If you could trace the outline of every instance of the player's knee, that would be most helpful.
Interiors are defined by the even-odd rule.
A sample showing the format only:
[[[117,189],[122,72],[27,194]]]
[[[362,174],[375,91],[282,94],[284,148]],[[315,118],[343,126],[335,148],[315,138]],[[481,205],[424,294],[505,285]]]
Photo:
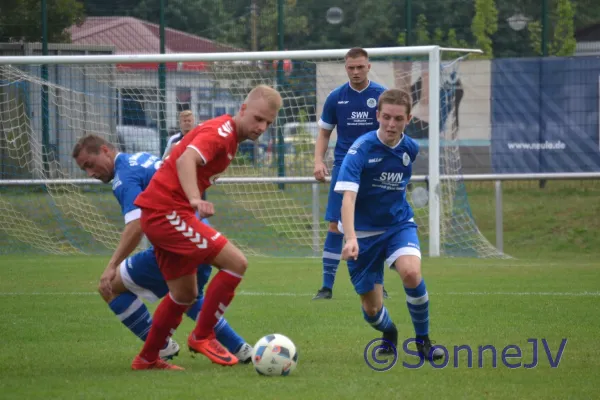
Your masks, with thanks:
[[[110,295],[107,295],[102,291],[100,286],[97,287],[98,292],[102,298],[106,303],[109,303],[113,300],[118,296],[118,294],[113,292],[112,291]]]
[[[414,262],[411,260],[402,260],[402,257],[396,261],[396,269],[398,270],[405,287],[416,287],[420,283],[421,277],[421,272],[420,263]]]
[[[341,234],[341,233],[338,228],[338,223],[336,222],[329,222],[329,224],[328,231],[334,233]]]
[[[246,257],[240,252],[238,256],[236,257],[236,261],[232,264],[231,268],[227,268],[231,271],[239,275],[243,276],[245,273],[247,269],[248,265],[248,261]]]
[[[377,314],[381,308],[381,306],[373,304],[364,304],[363,302],[363,307],[364,311],[369,317],[373,317],[377,315]]]
[[[184,291],[180,291],[170,292],[171,298],[177,303],[183,305],[191,305],[195,303],[198,297],[198,289],[191,289]]]

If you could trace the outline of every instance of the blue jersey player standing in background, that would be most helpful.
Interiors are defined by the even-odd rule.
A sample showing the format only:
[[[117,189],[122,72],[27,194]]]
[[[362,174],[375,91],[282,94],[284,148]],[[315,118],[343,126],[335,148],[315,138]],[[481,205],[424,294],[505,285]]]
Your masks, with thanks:
[[[415,343],[420,357],[432,360],[443,358],[444,353],[441,349],[432,347],[429,337],[429,301],[427,289],[421,273],[421,251],[413,211],[406,199],[406,189],[412,174],[412,165],[419,151],[418,143],[403,133],[411,117],[411,99],[408,93],[395,89],[385,91],[379,98],[377,113],[380,129],[365,134],[354,142],[343,161],[334,191],[343,195],[340,227],[346,239],[341,258],[347,260],[351,281],[361,300],[364,319],[377,330],[382,332],[385,342],[381,350],[385,354],[396,353],[398,334],[396,327],[383,303],[383,283],[384,263],[399,272],[406,294],[407,304],[416,334]]]
[[[342,196],[333,190],[336,183],[340,166],[349,148],[356,139],[365,133],[377,129],[376,110],[377,101],[381,93],[386,89],[382,86],[369,80],[368,75],[371,66],[369,62],[368,54],[363,48],[351,48],[345,56],[345,68],[349,81],[335,89],[329,94],[325,102],[319,124],[320,130],[315,149],[315,158],[314,177],[323,183],[328,172],[324,159],[332,131],[337,125],[337,140],[334,152],[334,162],[331,174],[331,181],[325,218],[329,225],[323,251],[323,282],[322,286],[313,299],[331,299],[336,274],[340,260],[343,242],[343,236],[339,231],[337,227],[340,215]]]
[[[114,145],[97,135],[88,135],[81,138],[74,147],[72,155],[80,168],[86,172],[88,176],[106,183],[112,182],[113,193],[120,205],[125,224],[120,241],[101,278],[99,286],[100,294],[120,321],[136,336],[145,341],[152,323],[152,318],[145,304],[139,298],[154,302],[168,294],[168,288],[161,273],[152,247],[127,258],[138,246],[143,236],[140,224],[141,211],[134,203],[135,199],[148,185],[161,163],[160,158],[147,153],[126,154],[118,152]],[[231,328],[225,319],[221,318],[215,326],[215,332],[218,340],[242,362],[250,362],[252,348]],[[200,293],[197,301],[185,312],[193,321],[197,318],[203,303],[202,288],[206,285],[211,273],[211,265],[203,265],[198,268],[197,280]],[[179,353],[179,345],[169,337],[159,355],[164,359],[171,358]]]

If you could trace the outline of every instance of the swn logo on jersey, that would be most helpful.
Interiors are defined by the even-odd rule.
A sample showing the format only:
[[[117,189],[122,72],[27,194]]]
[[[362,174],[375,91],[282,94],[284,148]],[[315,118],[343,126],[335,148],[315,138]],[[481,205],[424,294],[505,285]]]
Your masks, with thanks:
[[[233,128],[230,121],[226,121],[222,126],[218,128],[218,134],[223,137],[227,137],[228,136],[232,133],[233,129]]]
[[[368,112],[352,112],[351,114],[351,118],[354,119],[364,119],[368,118],[369,114]]]
[[[403,177],[403,173],[383,172],[382,172],[380,177],[380,181],[384,182],[399,183],[401,182]]]
[[[166,215],[166,217],[170,224],[174,226],[177,231],[182,233],[183,236],[187,238],[193,243],[200,249],[207,249],[207,240],[201,237],[199,233],[195,232],[191,226],[188,227],[185,221],[182,220],[180,216],[177,215],[176,211],[173,211],[172,214]]]

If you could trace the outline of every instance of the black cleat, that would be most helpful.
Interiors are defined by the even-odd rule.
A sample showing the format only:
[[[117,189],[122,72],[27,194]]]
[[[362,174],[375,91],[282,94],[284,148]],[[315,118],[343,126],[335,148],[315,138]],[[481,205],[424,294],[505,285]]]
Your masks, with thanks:
[[[389,297],[389,296],[385,288],[383,288],[383,297],[384,299],[388,299]]]
[[[398,331],[395,325],[396,324],[392,324],[393,330],[387,332],[383,332],[382,348],[378,350],[377,355],[392,355],[397,354]]]
[[[319,290],[313,298],[312,300],[325,299],[332,299],[332,290],[324,287],[320,289]]]
[[[442,359],[444,356],[444,351],[439,348],[432,348],[432,343],[427,334],[426,336],[416,336],[416,346],[421,358],[424,358],[430,361]]]

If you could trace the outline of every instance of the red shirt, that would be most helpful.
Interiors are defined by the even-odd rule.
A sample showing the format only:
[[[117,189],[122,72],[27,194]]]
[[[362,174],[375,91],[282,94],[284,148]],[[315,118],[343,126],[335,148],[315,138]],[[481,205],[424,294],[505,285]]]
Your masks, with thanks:
[[[186,135],[174,148],[163,164],[154,175],[149,185],[137,198],[134,203],[138,207],[158,210],[178,208],[191,208],[189,201],[180,183],[176,166],[177,159],[189,148],[193,149],[198,152],[206,164],[197,168],[197,186],[202,193],[215,182],[216,178],[226,170],[236,153],[238,145],[235,124],[231,115],[223,115],[200,124]]]

